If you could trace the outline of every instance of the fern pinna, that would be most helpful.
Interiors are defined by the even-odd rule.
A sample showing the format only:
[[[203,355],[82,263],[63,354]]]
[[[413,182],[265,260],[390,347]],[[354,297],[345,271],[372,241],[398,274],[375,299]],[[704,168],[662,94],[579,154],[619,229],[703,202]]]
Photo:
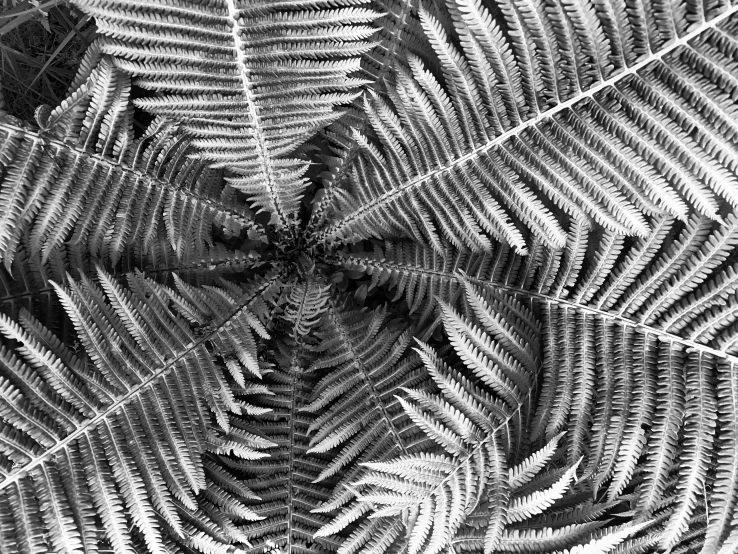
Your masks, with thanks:
[[[0,554],[128,553],[441,554],[512,552],[738,553],[738,128],[736,121],[738,9],[726,1],[588,0],[309,0],[72,0],[75,7],[96,20],[97,34],[58,106],[39,106],[32,122],[15,118],[9,102],[0,106]]]

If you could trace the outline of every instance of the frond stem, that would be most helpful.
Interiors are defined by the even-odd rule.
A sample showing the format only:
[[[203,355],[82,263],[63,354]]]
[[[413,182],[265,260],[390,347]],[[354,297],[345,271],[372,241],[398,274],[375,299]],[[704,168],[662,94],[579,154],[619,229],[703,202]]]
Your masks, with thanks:
[[[561,306],[565,306],[591,314],[641,331],[645,334],[657,335],[664,342],[677,343],[728,361],[738,364],[738,357],[727,353],[646,324],[633,321],[623,316],[586,305],[509,285],[493,283],[466,276],[468,280],[485,288],[493,288],[531,299],[536,299]],[[456,273],[432,270],[382,262],[381,268],[392,268],[402,272],[412,272],[426,276],[432,276],[460,281],[460,275]],[[356,264],[366,264],[371,261],[355,259]],[[346,261],[336,257],[332,262],[340,264]]]
[[[472,159],[501,145],[508,139],[518,135],[526,130],[588,98],[592,97],[601,91],[616,84],[629,75],[634,74],[695,38],[705,31],[714,27],[738,11],[738,4],[732,6],[723,13],[673,42],[658,52],[654,53],[627,69],[592,87],[583,93],[531,118],[517,126],[497,136],[483,145],[473,149],[466,154],[455,159],[450,163],[415,178],[379,196],[368,205],[364,205],[323,229],[317,236],[318,241],[324,241],[341,233],[356,222],[364,219],[378,210],[383,208],[410,189],[415,188],[441,174],[448,172]]]
[[[160,187],[175,192],[182,193],[198,201],[212,206],[219,211],[228,213],[245,224],[254,223],[242,213],[211,198],[199,195],[185,189],[175,187],[168,182],[133,168],[127,164],[119,161],[115,161],[101,154],[92,152],[76,147],[72,144],[58,140],[37,132],[3,121],[0,117],[0,128],[16,135],[19,133],[41,143],[45,146],[55,146],[61,149],[72,150],[102,166],[111,169],[119,169],[124,172],[129,173],[135,178],[148,179]]]
[[[378,395],[373,383],[369,377],[364,364],[358,356],[356,356],[351,338],[336,315],[337,310],[331,298],[328,302],[332,318],[336,325],[342,338],[342,342],[348,346],[355,364],[359,367],[363,379],[370,389],[373,403],[378,407],[385,421],[390,432],[395,438],[395,440],[403,454],[409,454],[402,439],[392,423],[392,419],[387,412],[385,407]]]
[[[239,65],[241,79],[243,90],[243,97],[247,104],[248,115],[253,123],[253,130],[257,153],[266,174],[266,186],[269,187],[274,207],[274,213],[277,218],[275,227],[280,228],[287,227],[290,234],[294,239],[294,229],[290,226],[285,224],[287,220],[282,208],[278,192],[275,187],[276,181],[273,168],[256,103],[252,89],[252,85],[249,76],[250,70],[246,65],[242,56],[245,46],[240,34],[238,11],[235,4],[235,0],[226,0],[229,16],[232,22],[231,32],[234,43],[234,56]]]
[[[8,477],[0,483],[0,491],[14,484],[34,468],[44,463],[57,452],[65,448],[71,443],[79,438],[121,407],[138,396],[140,392],[169,373],[177,362],[187,356],[213,337],[219,330],[244,309],[257,297],[259,293],[270,286],[277,279],[273,278],[263,283],[249,298],[245,300],[206,335],[202,336],[185,350],[169,361],[161,368],[138,385],[134,387],[99,414],[85,422],[72,433],[47,450],[27,464],[16,470],[14,474]]]

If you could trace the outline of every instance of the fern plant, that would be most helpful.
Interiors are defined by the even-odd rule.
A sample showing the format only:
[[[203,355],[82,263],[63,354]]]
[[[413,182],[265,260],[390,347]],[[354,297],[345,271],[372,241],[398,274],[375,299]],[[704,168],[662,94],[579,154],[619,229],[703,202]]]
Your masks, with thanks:
[[[724,1],[518,0],[208,0],[71,0],[97,23],[98,32],[59,106],[38,106],[34,122],[20,121],[0,106],[0,553],[459,554],[463,552],[738,553],[738,127],[736,123],[738,8]]]

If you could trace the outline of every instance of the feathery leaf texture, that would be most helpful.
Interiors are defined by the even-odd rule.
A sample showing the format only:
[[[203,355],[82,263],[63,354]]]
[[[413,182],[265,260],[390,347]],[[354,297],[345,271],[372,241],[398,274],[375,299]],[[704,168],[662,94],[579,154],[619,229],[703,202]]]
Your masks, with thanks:
[[[526,253],[525,230],[553,248],[562,248],[566,241],[560,214],[591,221],[615,232],[645,237],[651,232],[647,217],[662,214],[684,219],[693,211],[720,221],[722,204],[734,209],[738,201],[734,151],[729,147],[734,133],[728,89],[723,84],[735,45],[736,18],[725,4],[709,12],[690,13],[691,3],[665,13],[660,3],[643,2],[630,11],[612,12],[595,3],[563,3],[548,11],[540,3],[497,2],[510,38],[479,0],[448,0],[446,7],[453,24],[453,43],[447,29],[429,13],[420,9],[421,23],[441,67],[443,83],[413,55],[407,60],[408,70],[398,67],[388,100],[367,98],[365,108],[376,140],[355,136],[362,151],[347,170],[346,190],[334,195],[335,220],[320,233],[321,239],[357,241],[371,237],[404,236],[443,252],[443,242],[477,251],[490,249],[493,238]]]
[[[353,493],[343,486],[362,473],[361,463],[410,452],[417,448],[416,439],[422,436],[402,410],[401,401],[394,396],[398,388],[416,385],[426,377],[420,370],[421,361],[417,356],[405,355],[411,342],[411,330],[395,321],[387,321],[388,315],[386,308],[379,307],[373,311],[349,309],[348,298],[331,298],[320,325],[314,334],[319,342],[311,348],[314,358],[307,370],[318,377],[308,402],[300,410],[311,416],[312,421],[308,429],[310,452],[322,453],[333,451],[338,452],[316,477],[316,482],[322,482],[344,471],[331,499],[316,510],[321,513],[337,509],[353,498]]]
[[[0,554],[191,554],[446,554],[503,552],[730,554],[738,553],[738,126],[738,5],[711,0],[72,0],[96,21],[98,32],[59,106],[40,106],[31,125],[0,107]]]
[[[308,281],[304,283],[297,283],[291,287],[283,317],[292,324],[293,332],[301,336],[308,335],[313,327],[319,322],[322,313],[326,310],[329,299],[328,293],[331,287],[318,284],[314,281]]]
[[[420,328],[426,327],[438,313],[436,299],[455,304],[463,295],[457,277],[462,272],[472,278],[493,282],[507,282],[511,271],[517,271],[516,265],[523,261],[507,246],[499,244],[493,252],[477,253],[447,247],[442,256],[430,248],[424,248],[416,243],[387,241],[384,245],[374,244],[372,253],[350,253],[340,251],[333,262],[346,268],[370,276],[369,290],[385,285],[396,290],[391,302],[396,302],[404,298],[408,307],[408,314],[417,315],[416,325]],[[466,304],[460,303],[464,315],[468,315]]]
[[[281,352],[276,355],[278,363],[271,373],[265,376],[265,389],[258,398],[259,404],[269,408],[268,413],[253,415],[253,427],[275,445],[268,458],[235,462],[239,471],[245,478],[243,483],[259,497],[251,501],[251,509],[261,516],[262,520],[248,522],[242,529],[252,546],[247,552],[277,548],[287,552],[301,552],[305,554],[318,554],[335,549],[335,542],[325,539],[314,540],[314,534],[328,519],[310,511],[329,498],[330,489],[316,480],[329,458],[324,455],[308,453],[309,442],[308,429],[311,421],[300,410],[306,405],[314,379],[306,373],[304,362],[310,357],[304,345],[286,340],[280,344]]]
[[[567,464],[572,468],[583,455],[580,487],[604,494],[610,503],[635,485],[635,520],[642,522],[669,508],[659,541],[663,549],[675,547],[687,534],[697,506],[703,502],[706,476],[715,471],[715,482],[725,486],[710,501],[706,548],[720,544],[730,530],[736,495],[734,386],[728,386],[735,362],[734,269],[729,257],[738,238],[735,215],[721,224],[695,216],[684,224],[668,218],[658,222],[658,236],[635,240],[627,249],[622,241],[613,243],[611,232],[592,237],[573,223],[566,250],[558,252],[555,262],[540,256],[531,275],[517,254],[493,272],[484,271],[475,277],[433,266],[434,252],[416,245],[416,251],[399,243],[373,254],[344,256],[343,263],[355,270],[362,269],[379,283],[383,276],[407,295],[432,288],[434,282],[452,283],[466,294],[452,299],[469,314],[463,319],[440,297],[436,298],[446,331],[467,371],[474,371],[486,342],[469,318],[496,317],[522,331],[520,311],[504,309],[505,297],[511,297],[537,314],[533,321],[541,326],[541,378],[534,417],[529,420],[530,439],[558,440],[564,432],[567,437]],[[425,432],[450,453],[460,455],[464,437],[472,437],[468,415],[436,407],[432,420],[421,420],[418,410],[409,406]],[[487,259],[487,255],[451,250],[447,260]],[[507,343],[505,353],[520,352],[517,348],[537,343],[530,332],[523,341]],[[572,264],[565,261],[581,250],[604,252]],[[495,338],[516,336],[497,332]],[[716,455],[718,467],[711,466]]]
[[[80,358],[28,312],[21,310],[19,323],[0,315],[0,331],[15,347],[2,347],[2,401],[0,503],[17,508],[2,511],[3,527],[13,528],[12,540],[22,552],[52,551],[79,552],[97,548],[97,535],[101,528],[114,552],[129,552],[134,535],[142,538],[150,552],[166,552],[171,541],[191,546],[207,540],[222,543],[247,540],[231,520],[260,518],[243,503],[242,495],[222,491],[236,478],[221,467],[220,458],[247,459],[261,458],[274,443],[255,434],[241,418],[243,412],[238,395],[259,368],[252,333],[267,333],[256,315],[248,309],[254,298],[271,285],[269,281],[255,283],[237,297],[231,290],[216,287],[194,288],[178,280],[178,290],[172,290],[138,274],[129,274],[127,289],[98,268],[98,284],[86,277],[55,289],[73,324],[86,355]],[[230,358],[243,361],[234,365],[227,363]]]
[[[278,227],[287,226],[298,208],[302,193],[309,183],[304,177],[308,165],[299,159],[286,157],[305,141],[341,114],[333,108],[354,99],[363,80],[347,76],[359,68],[359,55],[371,48],[368,38],[375,32],[368,24],[380,14],[361,6],[366,0],[343,0],[327,3],[317,0],[297,4],[242,0],[220,0],[204,3],[182,0],[152,3],[129,0],[80,0],[74,2],[97,21],[98,31],[105,36],[100,41],[100,50],[115,57],[117,66],[137,78],[135,83],[160,95],[135,100],[136,105],[150,112],[180,122],[199,150],[198,156],[212,166],[229,168],[228,184],[248,194],[253,206],[271,212],[271,222]]]
[[[456,371],[441,360],[433,349],[421,342],[416,350],[440,393],[402,388],[408,399],[396,398],[411,420],[441,448],[441,453],[425,452],[404,455],[389,463],[368,463],[370,473],[355,482],[353,487],[369,487],[358,495],[357,501],[374,509],[373,518],[401,518],[408,528],[408,536],[387,537],[382,551],[387,550],[393,540],[407,540],[407,550],[413,554],[420,552],[436,554],[444,549],[463,522],[464,516],[474,511],[483,496],[487,496],[494,512],[488,524],[490,545],[484,551],[492,551],[506,522],[509,491],[506,454],[521,438],[523,416],[532,387],[537,353],[523,343],[522,336],[535,335],[535,329],[529,324],[530,314],[519,303],[512,301],[505,306],[521,315],[515,326],[481,308],[474,322],[462,319],[451,307],[443,306],[444,324],[458,356],[464,361],[468,375]],[[369,552],[376,548],[375,542],[360,536],[351,546],[351,552]],[[472,376],[480,383],[475,386]]]
[[[133,111],[129,103],[130,77],[115,67],[109,57],[102,57],[83,82],[57,109],[37,110],[38,132],[16,125],[8,116],[0,120],[0,132],[3,144],[0,163],[6,169],[0,184],[0,256],[8,273],[20,242],[27,241],[29,255],[39,257],[42,265],[47,265],[55,249],[67,246],[94,258],[106,259],[114,268],[128,245],[140,242],[143,252],[149,251],[159,235],[165,233],[178,257],[183,258],[204,254],[213,244],[211,226],[216,223],[232,235],[238,235],[242,228],[254,227],[250,211],[244,207],[238,208],[233,193],[222,186],[219,171],[209,169],[201,162],[188,158],[192,142],[178,132],[177,126],[156,118],[140,139],[134,141],[132,126]],[[77,79],[85,77],[83,70]]]

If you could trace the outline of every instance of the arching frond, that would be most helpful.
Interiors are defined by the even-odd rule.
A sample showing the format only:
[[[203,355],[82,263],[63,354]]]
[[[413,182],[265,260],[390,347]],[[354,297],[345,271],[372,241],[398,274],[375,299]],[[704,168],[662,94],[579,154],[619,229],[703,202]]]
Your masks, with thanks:
[[[362,80],[347,76],[359,68],[359,55],[368,50],[373,29],[367,25],[379,15],[363,6],[364,0],[349,0],[328,4],[318,1],[287,5],[237,0],[223,0],[195,5],[184,1],[141,3],[124,0],[79,0],[76,4],[96,20],[101,39],[100,50],[116,57],[116,65],[137,78],[136,83],[161,95],[137,100],[136,104],[149,112],[181,122],[184,129],[195,138],[193,143],[199,150],[199,157],[214,167],[228,167],[230,185],[248,194],[254,207],[270,211],[274,225],[283,228],[297,211],[302,194],[308,183],[304,176],[308,164],[287,156],[317,131],[341,115],[334,108],[353,99]]]
[[[42,265],[50,265],[56,249],[71,248],[88,257],[106,260],[113,268],[118,264],[127,247],[137,243],[142,252],[149,252],[159,236],[166,236],[178,258],[187,258],[203,254],[213,245],[212,226],[217,224],[228,235],[238,235],[242,229],[254,226],[249,209],[237,206],[232,190],[224,189],[220,180],[220,171],[209,169],[202,162],[187,158],[192,151],[191,141],[180,132],[177,126],[156,118],[140,139],[134,140],[131,120],[133,112],[130,102],[130,78],[114,66],[109,57],[103,57],[87,76],[83,68],[77,78],[83,83],[54,110],[45,107],[37,112],[38,130],[32,130],[18,125],[9,118],[0,120],[0,139],[3,145],[0,163],[4,169],[0,183],[0,257],[9,273],[18,248],[25,248],[31,257],[39,257]]]
[[[85,277],[64,287],[56,286],[58,296],[74,326],[84,355],[78,356],[24,309],[17,322],[0,315],[0,331],[12,346],[2,346],[2,396],[0,403],[4,423],[0,425],[2,476],[0,495],[2,528],[13,529],[13,539],[22,551],[97,551],[99,531],[115,553],[130,552],[134,540],[141,538],[146,552],[166,552],[173,541],[197,550],[206,543],[226,545],[248,541],[235,522],[260,518],[242,501],[249,497],[217,459],[257,459],[275,444],[257,435],[240,416],[245,413],[239,394],[250,394],[245,379],[257,363],[251,332],[266,333],[250,305],[271,287],[270,281],[257,282],[238,294],[219,287],[194,288],[178,280],[178,292],[137,274],[130,274],[127,288],[121,286],[108,274],[98,268],[99,285]]]
[[[617,13],[591,2],[552,6],[503,2],[499,7],[501,17],[493,16],[480,1],[450,0],[445,5],[453,24],[453,32],[428,12],[420,10],[421,23],[444,75],[441,83],[415,56],[408,59],[409,71],[399,68],[387,102],[382,98],[367,100],[365,108],[376,140],[355,136],[362,152],[349,168],[346,195],[333,194],[336,218],[319,235],[325,241],[404,236],[432,246],[442,254],[444,242],[475,251],[490,249],[492,238],[507,243],[525,254],[528,233],[552,247],[564,247],[563,216],[590,220],[616,233],[646,237],[651,230],[647,217],[664,214],[683,219],[692,211],[719,221],[724,206],[738,206],[729,91],[723,88],[723,75],[732,75],[730,56],[735,44],[735,9],[724,4],[710,12],[692,11],[687,2],[665,13],[658,3],[645,2],[630,11],[620,5]]]
[[[238,462],[232,465],[245,477],[243,483],[261,498],[251,502],[251,508],[264,519],[247,523],[242,529],[252,545],[248,552],[268,552],[274,548],[285,554],[322,554],[327,551],[335,550],[336,542],[329,539],[314,539],[313,535],[328,519],[310,511],[329,498],[330,488],[316,482],[319,472],[328,462],[328,457],[320,454],[308,454],[308,431],[310,419],[300,412],[307,403],[314,378],[306,373],[305,362],[309,356],[304,344],[287,339],[279,342],[280,352],[276,355],[277,365],[265,378],[266,387],[258,399],[260,404],[270,409],[268,413],[255,415],[251,423],[264,437],[276,444],[268,458]]]

